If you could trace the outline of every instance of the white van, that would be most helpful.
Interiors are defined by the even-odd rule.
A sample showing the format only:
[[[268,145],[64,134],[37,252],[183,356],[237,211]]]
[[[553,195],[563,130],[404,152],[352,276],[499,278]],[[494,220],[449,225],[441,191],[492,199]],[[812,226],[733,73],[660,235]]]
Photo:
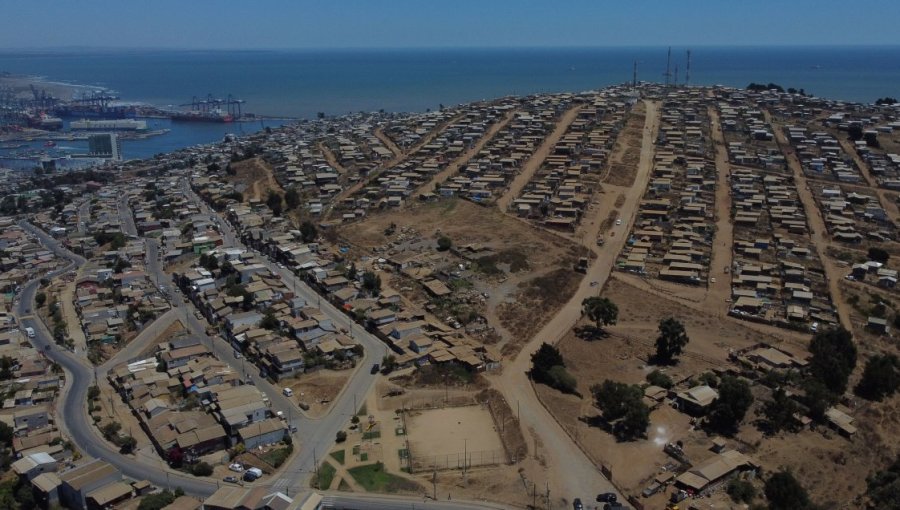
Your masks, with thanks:
[[[283,388],[283,395],[287,397],[291,397],[293,396],[293,392],[291,388]]]
[[[34,338],[35,336],[35,331],[34,329],[30,327],[26,327],[25,330],[25,332],[28,338]]]

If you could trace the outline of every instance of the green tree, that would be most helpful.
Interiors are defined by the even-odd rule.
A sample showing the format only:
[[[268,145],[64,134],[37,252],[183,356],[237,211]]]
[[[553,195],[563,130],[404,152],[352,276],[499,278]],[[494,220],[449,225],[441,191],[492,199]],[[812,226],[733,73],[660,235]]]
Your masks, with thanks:
[[[852,338],[852,334],[841,326],[837,326],[820,330],[813,336],[809,349],[812,354],[809,365],[811,375],[823,383],[828,390],[837,395],[843,394],[846,390],[850,374],[856,365],[857,355],[857,350]]]
[[[448,236],[443,235],[438,238],[437,243],[437,247],[438,251],[445,251],[449,250],[452,246],[452,241]]]
[[[395,355],[385,355],[382,359],[382,369],[386,374],[393,372],[396,368],[397,364]]]
[[[546,375],[553,366],[566,366],[560,352],[556,347],[547,343],[542,343],[538,350],[531,355],[532,367],[529,372],[529,376],[537,382],[542,382],[546,379]]]
[[[835,395],[829,391],[827,387],[820,381],[814,378],[808,378],[803,382],[804,396],[801,402],[807,407],[809,417],[815,421],[821,423],[825,423],[825,413],[830,406],[836,401]]]
[[[689,341],[684,325],[679,321],[673,317],[669,317],[660,321],[658,327],[659,335],[656,340],[656,362],[663,364],[670,364],[674,361],[675,357],[681,354]]]
[[[589,318],[596,323],[597,328],[601,329],[606,326],[617,324],[618,308],[616,304],[606,297],[592,296],[583,300],[582,305],[582,311]]]
[[[752,483],[738,478],[734,478],[727,484],[726,491],[731,498],[736,503],[748,503],[752,502],[756,495],[756,490]]]
[[[300,195],[295,187],[290,187],[292,188],[287,189],[284,196],[285,204],[289,210],[295,209],[301,204]]]
[[[867,494],[871,502],[868,508],[885,509],[893,509],[900,508],[900,458],[898,458],[886,469],[875,473],[867,478]]]
[[[213,474],[213,467],[206,462],[201,461],[196,464],[192,465],[191,471],[194,476],[209,476]]]
[[[38,292],[35,296],[35,301],[38,308],[39,308],[43,307],[47,299],[46,293],[42,292]]]
[[[625,439],[632,439],[644,436],[649,425],[649,409],[643,401],[643,392],[640,386],[605,380],[604,382],[591,388],[597,407],[601,409],[604,419],[613,425],[614,431],[618,437]]]
[[[161,492],[147,495],[143,497],[138,507],[138,510],[161,510],[172,503],[176,498],[174,494],[168,489],[165,489]]]
[[[301,236],[302,241],[306,243],[310,243],[316,240],[318,234],[316,226],[311,222],[307,220],[302,222],[300,226],[300,230]]]
[[[270,190],[267,197],[266,204],[272,211],[275,216],[280,216],[283,210],[283,201],[282,196],[273,190]]]
[[[548,385],[565,393],[573,394],[577,393],[577,380],[572,374],[568,372],[564,366],[559,365],[555,365],[547,372]]]
[[[367,271],[363,273],[362,284],[363,288],[374,296],[378,296],[380,294],[381,286],[381,280],[380,276],[375,273],[371,271]]]
[[[264,315],[260,323],[261,328],[274,331],[280,327],[279,321],[271,310],[267,310]]]
[[[783,388],[779,387],[773,394],[773,399],[764,403],[762,411],[765,422],[765,429],[771,435],[783,430],[796,431],[799,425],[794,415],[799,412],[799,407],[795,401],[788,396]]]
[[[129,435],[124,437],[120,439],[119,443],[120,449],[120,453],[129,454],[133,452],[137,445],[137,442],[135,438]]]
[[[673,382],[669,376],[665,374],[658,370],[652,370],[646,377],[647,381],[652,385],[661,387],[667,389],[671,388],[673,386]]]
[[[749,385],[746,381],[727,375],[721,378],[718,389],[719,395],[712,405],[708,417],[708,424],[715,430],[721,433],[730,435],[736,432],[747,411],[753,403],[753,397]]]
[[[789,471],[782,470],[773,474],[765,481],[764,492],[769,504],[770,510],[802,510],[811,509],[813,506],[806,491]]]
[[[856,394],[869,400],[880,401],[885,397],[893,395],[900,386],[900,360],[893,354],[873,355],[867,362],[861,379],[854,390]]]
[[[0,359],[0,380],[6,381],[12,379],[14,375],[13,372],[13,368],[15,365],[15,360],[9,356],[3,355]]]
[[[14,433],[13,429],[9,425],[4,422],[0,421],[0,443],[6,448],[10,448],[12,445],[12,441]]]
[[[882,263],[882,264],[886,263],[889,259],[890,255],[885,249],[877,247],[870,247],[867,254],[870,260]]]

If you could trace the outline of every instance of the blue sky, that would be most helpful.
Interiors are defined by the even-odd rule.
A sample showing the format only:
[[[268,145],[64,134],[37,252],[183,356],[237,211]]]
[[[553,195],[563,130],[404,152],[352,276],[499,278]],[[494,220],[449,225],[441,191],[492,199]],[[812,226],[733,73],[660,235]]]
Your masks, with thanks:
[[[4,0],[0,26],[0,49],[80,47],[126,48],[262,49],[273,48],[614,46],[709,45],[900,45],[898,3],[894,0],[779,0],[618,0],[609,2],[601,0],[538,1],[526,0],[261,0],[43,0]]]

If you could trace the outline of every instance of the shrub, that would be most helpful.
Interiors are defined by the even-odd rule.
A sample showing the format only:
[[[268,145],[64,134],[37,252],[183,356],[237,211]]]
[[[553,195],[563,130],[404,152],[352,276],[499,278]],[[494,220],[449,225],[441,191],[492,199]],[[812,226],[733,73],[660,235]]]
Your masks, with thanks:
[[[205,462],[200,462],[192,466],[191,473],[195,476],[208,476],[212,475],[213,471],[213,467],[209,464]]]
[[[671,388],[673,386],[673,382],[669,376],[665,374],[658,370],[654,370],[646,376],[647,381],[652,385],[661,387],[667,389]]]

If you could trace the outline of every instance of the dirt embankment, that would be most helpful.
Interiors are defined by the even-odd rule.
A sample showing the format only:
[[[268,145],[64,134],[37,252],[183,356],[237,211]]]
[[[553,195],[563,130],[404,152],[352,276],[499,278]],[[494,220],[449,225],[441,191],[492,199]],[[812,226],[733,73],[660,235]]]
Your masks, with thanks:
[[[268,195],[269,191],[274,191],[280,194],[285,192],[275,179],[272,167],[260,158],[256,157],[239,162],[231,163],[227,178],[243,195],[245,202],[252,199],[264,201]]]

